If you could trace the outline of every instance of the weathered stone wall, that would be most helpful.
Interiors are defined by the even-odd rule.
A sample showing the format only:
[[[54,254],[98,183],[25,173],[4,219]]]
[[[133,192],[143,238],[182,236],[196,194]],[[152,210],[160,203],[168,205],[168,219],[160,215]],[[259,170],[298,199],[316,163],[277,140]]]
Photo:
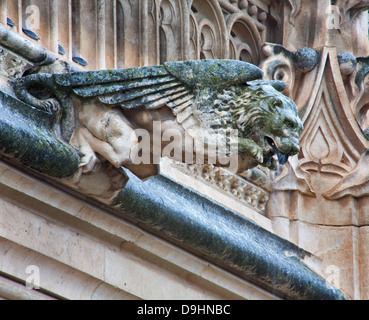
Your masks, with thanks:
[[[59,72],[159,65],[166,61],[201,59],[235,59],[250,62],[262,67],[265,80],[283,80],[286,84],[285,94],[297,103],[305,128],[301,136],[301,152],[285,167],[273,172],[259,168],[245,173],[243,177],[236,175],[226,179],[215,167],[179,165],[163,161],[162,173],[254,221],[267,230],[296,244],[314,255],[316,270],[354,299],[368,299],[367,252],[368,171],[366,151],[368,147],[367,84],[369,44],[368,39],[368,1],[350,0],[329,1],[213,0],[169,0],[71,1],[44,0],[13,1],[1,0],[0,5],[0,22],[12,33],[2,32],[0,39],[7,44],[1,56],[1,74],[2,88],[6,91],[8,80],[19,78],[28,69],[43,64],[42,72]],[[29,221],[33,212],[23,198],[13,199],[10,212],[8,203],[4,200],[3,221],[0,229],[5,248],[15,248],[13,257],[4,253],[1,272],[25,280],[23,261],[18,269],[11,269],[6,259],[16,259],[30,250],[32,259],[50,259],[81,279],[88,273],[93,288],[102,287],[106,298],[115,295],[114,286],[119,286],[121,297],[153,298],[156,294],[145,286],[140,291],[136,284],[152,283],[155,271],[161,276],[175,279],[171,286],[184,297],[221,297],[266,298],[270,296],[223,271],[216,271],[227,279],[219,285],[213,278],[200,281],[201,288],[183,290],[193,284],[176,275],[178,266],[187,270],[185,279],[205,274],[186,269],[188,265],[168,265],[168,252],[147,262],[146,248],[133,249],[127,253],[120,243],[128,240],[114,236],[112,242],[100,243],[110,232],[104,224],[110,225],[114,219],[100,210],[93,223],[85,215],[82,222],[85,232],[75,231],[76,240],[71,246],[75,246],[81,236],[86,243],[75,249],[52,246],[54,231],[45,231],[44,240],[51,245],[40,248],[37,242],[33,243],[36,232],[25,225],[17,229],[17,221]],[[149,276],[144,279],[133,279],[129,290],[122,286],[125,280],[105,280],[101,286],[93,281],[110,278],[111,274],[95,273],[74,262],[76,253],[90,247],[84,237],[88,238],[108,256],[118,247],[118,260],[130,256],[133,260],[142,259]],[[68,233],[63,228],[80,228],[78,221],[68,217],[61,227],[48,203],[41,215],[28,224],[55,225],[55,233],[63,237]],[[63,292],[74,286],[57,287],[50,279],[44,290],[69,298],[93,297],[93,293],[79,296]],[[27,51],[18,46],[14,33],[28,40]],[[18,285],[4,280],[4,287],[17,291]],[[71,216],[73,212],[61,205],[62,216]],[[91,222],[99,230],[97,238],[91,235]],[[32,196],[36,203],[40,203],[42,192]],[[64,203],[76,200],[71,196],[63,195]],[[106,269],[118,267],[105,259]],[[162,292],[162,298],[169,296],[174,290]],[[20,217],[16,221],[8,213],[13,212]],[[235,288],[246,288],[247,295]],[[85,202],[80,211],[88,210]],[[58,198],[62,196],[56,192],[53,197]],[[32,230],[33,236],[25,237]],[[126,268],[136,268],[133,264]]]

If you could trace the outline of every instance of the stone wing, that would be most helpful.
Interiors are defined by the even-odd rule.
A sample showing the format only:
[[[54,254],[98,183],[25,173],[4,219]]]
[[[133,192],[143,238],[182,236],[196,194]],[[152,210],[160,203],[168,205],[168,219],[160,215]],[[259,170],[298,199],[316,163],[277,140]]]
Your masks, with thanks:
[[[218,89],[262,78],[262,72],[258,67],[244,62],[232,60],[193,60],[195,61],[175,62],[169,63],[159,66],[85,72],[78,72],[66,74],[54,74],[54,81],[59,86],[70,89],[79,97],[83,99],[98,99],[103,103],[109,105],[119,105],[125,109],[133,109],[141,107],[152,109],[159,108],[165,105],[173,109],[174,114],[178,114],[192,104],[199,90],[206,88]]]

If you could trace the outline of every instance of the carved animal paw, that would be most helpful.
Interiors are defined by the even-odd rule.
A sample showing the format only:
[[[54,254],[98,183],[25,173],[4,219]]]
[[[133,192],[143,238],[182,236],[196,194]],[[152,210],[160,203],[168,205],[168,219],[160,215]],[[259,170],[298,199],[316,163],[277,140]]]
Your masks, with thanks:
[[[276,159],[272,157],[271,157],[266,164],[266,167],[271,170],[273,171],[277,169],[278,165],[278,163]]]
[[[51,114],[58,114],[60,111],[61,110],[59,102],[55,99],[46,99],[48,100],[43,100],[41,103],[41,109],[42,109],[47,112]]]
[[[259,146],[252,140],[251,139],[247,139],[239,138],[239,153],[247,153],[259,163],[262,164],[264,160],[263,151],[263,149]]]

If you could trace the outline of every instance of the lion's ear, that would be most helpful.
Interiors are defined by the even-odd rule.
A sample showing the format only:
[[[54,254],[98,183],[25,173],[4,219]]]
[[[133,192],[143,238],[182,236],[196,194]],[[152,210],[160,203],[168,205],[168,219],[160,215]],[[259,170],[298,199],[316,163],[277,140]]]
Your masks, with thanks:
[[[283,81],[271,80],[255,80],[257,81],[253,81],[247,82],[247,85],[252,86],[257,86],[268,85],[272,86],[275,89],[280,92],[282,92],[286,89],[286,85]]]

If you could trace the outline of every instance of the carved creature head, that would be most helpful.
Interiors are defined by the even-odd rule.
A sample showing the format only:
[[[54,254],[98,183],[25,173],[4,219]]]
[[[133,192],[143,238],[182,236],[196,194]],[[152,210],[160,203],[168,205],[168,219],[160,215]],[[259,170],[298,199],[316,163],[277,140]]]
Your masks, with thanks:
[[[278,91],[270,85],[265,84],[249,85],[242,86],[225,90],[223,94],[219,95],[215,104],[216,108],[221,109],[225,118],[227,118],[226,123],[234,128],[239,130],[239,153],[250,153],[251,148],[250,144],[261,149],[254,151],[262,153],[257,157],[260,164],[273,168],[275,165],[274,155],[278,156],[279,164],[284,165],[288,160],[289,156],[293,156],[300,151],[299,142],[299,136],[303,128],[303,125],[298,115],[297,107],[293,101]]]

